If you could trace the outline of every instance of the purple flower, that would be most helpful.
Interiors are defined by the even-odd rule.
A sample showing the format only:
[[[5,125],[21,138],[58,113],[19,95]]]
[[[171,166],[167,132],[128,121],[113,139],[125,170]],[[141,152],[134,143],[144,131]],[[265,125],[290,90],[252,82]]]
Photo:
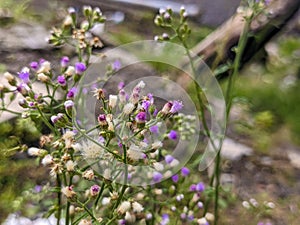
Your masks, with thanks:
[[[196,191],[196,184],[192,184],[189,188],[190,191]]]
[[[124,219],[122,219],[118,221],[118,224],[121,225],[126,225],[126,220]]]
[[[172,102],[173,104],[170,110],[170,113],[174,114],[175,113],[176,113],[182,109],[183,105],[181,101],[176,101],[176,100]]]
[[[69,98],[73,98],[75,95],[77,91],[77,88],[75,87],[73,87],[68,91],[67,96]]]
[[[271,2],[271,0],[265,0],[265,5],[269,5]]]
[[[169,164],[174,160],[174,157],[171,155],[166,155],[165,158],[166,163]]]
[[[160,225],[165,225],[169,223],[170,219],[169,220],[169,215],[167,214],[163,214],[162,217],[162,222],[161,220]]]
[[[262,222],[260,222],[256,225],[264,225],[264,223]]]
[[[68,64],[70,60],[69,59],[67,56],[63,56],[65,57],[62,57],[61,62],[60,60],[61,67],[65,68]]]
[[[64,105],[66,109],[69,109],[73,107],[74,106],[74,102],[72,100],[68,100],[66,101],[65,101]]]
[[[135,119],[137,123],[145,123],[146,119],[146,113],[144,112],[140,112],[136,115]]]
[[[160,173],[156,171],[154,171],[153,174],[153,181],[156,183],[161,181],[163,177],[164,176]]]
[[[39,63],[35,61],[34,61],[30,63],[30,67],[35,70],[37,70],[39,66]]]
[[[118,87],[119,92],[121,90],[125,87],[125,83],[123,82],[119,82]]]
[[[42,190],[42,186],[41,185],[37,185],[34,187],[34,191],[37,193],[41,192]]]
[[[196,186],[196,191],[201,192],[203,192],[205,190],[205,186],[203,182],[199,182]]]
[[[100,114],[98,117],[98,121],[101,126],[106,126],[107,125],[106,116],[105,114]]]
[[[151,104],[151,102],[147,100],[143,100],[141,105],[147,112]]]
[[[100,189],[101,188],[97,185],[93,185],[92,187],[91,185],[90,192],[91,196],[95,196],[99,193]]]
[[[186,167],[184,167],[181,169],[181,173],[183,177],[185,177],[189,175],[190,174],[190,170]]]
[[[60,85],[65,86],[66,84],[66,80],[64,76],[62,75],[57,77],[57,81]]]
[[[52,118],[50,118],[53,124],[57,123],[59,119],[58,116],[54,115],[52,116],[50,117]]]
[[[117,71],[122,68],[120,67],[122,66],[120,60],[115,60],[113,64],[112,65],[112,69],[115,71]]]
[[[175,183],[177,183],[179,179],[179,178],[178,174],[176,174],[172,176],[172,181]]]
[[[152,126],[149,128],[149,129],[151,133],[153,133],[158,134],[159,130],[158,126],[156,125]]]
[[[39,60],[39,64],[41,64],[45,62],[46,60],[42,58]]]
[[[180,216],[181,219],[184,220],[186,219],[186,214],[185,213],[181,213]]]
[[[153,94],[152,93],[148,93],[147,97],[148,97],[151,104],[155,103],[154,102]]]
[[[177,132],[175,130],[171,130],[169,134],[168,133],[168,138],[172,140],[176,140],[177,138]]]
[[[193,215],[189,215],[188,218],[188,220],[192,221],[193,219],[194,221],[194,216]]]
[[[82,74],[86,69],[86,67],[84,63],[79,62],[75,64],[75,73],[78,74]]]
[[[29,68],[25,67],[20,71],[22,72],[18,72],[19,77],[24,83],[28,83],[29,81]]]

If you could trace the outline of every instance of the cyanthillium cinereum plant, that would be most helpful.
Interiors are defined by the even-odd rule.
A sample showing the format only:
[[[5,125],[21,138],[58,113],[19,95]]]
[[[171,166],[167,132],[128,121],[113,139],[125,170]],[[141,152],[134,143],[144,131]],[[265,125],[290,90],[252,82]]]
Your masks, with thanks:
[[[104,224],[198,224],[202,225],[217,224],[220,168],[220,155],[221,145],[214,148],[218,152],[214,176],[207,189],[197,173],[191,173],[192,167],[182,165],[180,155],[173,154],[174,147],[181,141],[187,141],[197,130],[195,123],[197,115],[188,115],[181,112],[186,104],[178,99],[168,99],[162,104],[156,104],[155,94],[143,91],[148,84],[141,80],[135,83],[130,90],[126,89],[126,80],[118,85],[116,94],[111,94],[94,83],[82,85],[81,81],[91,66],[91,58],[94,49],[103,47],[101,40],[90,32],[94,27],[106,21],[100,9],[84,6],[82,13],[83,19],[79,19],[76,11],[71,7],[61,27],[53,29],[48,42],[56,46],[67,44],[75,46],[78,58],[74,63],[66,56],[60,60],[60,70],[53,69],[52,63],[43,59],[33,62],[18,73],[19,79],[9,73],[4,74],[10,86],[0,85],[0,96],[2,100],[1,110],[13,113],[24,118],[40,119],[47,128],[47,133],[40,137],[39,146],[31,146],[27,149],[28,155],[38,157],[42,165],[49,168],[49,184],[42,189],[52,202],[45,216],[55,215],[57,224],[73,225]],[[161,9],[155,20],[156,25],[173,30],[174,36],[164,35],[154,38],[158,41],[167,41],[177,37],[185,49],[194,72],[193,76],[197,75],[188,46],[188,38],[191,31],[187,23],[187,13],[184,7],[181,7],[178,20],[171,9]],[[232,68],[227,95],[227,117],[230,112],[233,84],[238,71],[240,59],[251,21],[263,8],[261,1],[250,1],[253,10],[245,17],[246,27],[237,50],[236,60]],[[80,96],[93,92],[97,106],[93,126],[86,126],[85,119],[77,115],[85,108]],[[212,136],[204,118],[204,112],[207,108],[201,88],[196,84],[196,90],[199,102],[199,113],[207,138]],[[117,59],[114,63],[107,65],[104,77],[100,82],[105,82],[119,71],[121,64]],[[11,101],[18,97],[20,106],[25,110],[21,113],[8,109],[9,102],[5,102],[4,98],[9,95]],[[44,84],[47,93],[41,94],[33,85],[36,81]],[[208,212],[211,199],[215,200],[214,214]],[[78,20],[83,21],[78,25]],[[22,150],[26,150],[22,144]]]

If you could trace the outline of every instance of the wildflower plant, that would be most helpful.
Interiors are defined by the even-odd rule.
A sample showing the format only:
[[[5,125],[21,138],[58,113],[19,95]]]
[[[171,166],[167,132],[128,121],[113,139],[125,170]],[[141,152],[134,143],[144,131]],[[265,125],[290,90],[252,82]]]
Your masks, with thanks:
[[[188,12],[182,7],[177,21],[171,8],[161,9],[155,20],[155,24],[173,31],[174,36],[165,33],[151,41],[140,42],[123,46],[122,50],[136,54],[136,58],[129,61],[116,56],[116,50],[105,52],[102,57],[96,57],[92,51],[103,46],[99,37],[92,31],[106,20],[100,9],[84,5],[81,18],[74,8],[70,8],[62,26],[52,30],[49,43],[58,46],[69,44],[75,47],[78,57],[75,62],[67,56],[62,57],[58,69],[50,62],[44,59],[30,63],[29,67],[23,67],[16,77],[9,73],[4,73],[8,85],[0,85],[1,110],[35,121],[40,120],[47,127],[46,131],[40,138],[39,146],[20,147],[21,150],[27,150],[28,154],[38,158],[43,166],[49,168],[50,184],[43,189],[53,201],[45,216],[55,215],[57,224],[80,224],[202,224],[217,223],[217,205],[214,215],[208,212],[211,197],[208,193],[214,188],[215,204],[218,205],[220,154],[226,121],[232,101],[230,86],[228,95],[229,107],[225,108],[224,98],[218,84],[210,71],[201,60],[188,50],[188,38],[191,32],[187,22]],[[175,83],[160,77],[146,77],[134,80],[124,80],[118,84],[109,81],[118,75],[125,68],[136,62],[155,61],[173,65],[185,72],[193,78],[199,102],[197,107],[182,88]],[[207,166],[217,156],[215,176],[217,185],[213,186],[212,180],[208,189],[197,174],[192,173],[193,165]],[[207,140],[207,152],[196,157],[195,163],[186,165],[192,156],[197,145],[200,131],[199,117]],[[16,97],[23,109],[22,113],[11,111],[8,106]],[[47,92],[42,94],[34,87],[34,82],[42,82]],[[212,118],[210,126],[206,121],[203,112],[208,109]],[[166,42],[177,37],[182,45]],[[190,64],[183,68],[181,62],[187,59]],[[213,100],[220,100],[219,105],[213,104]],[[237,74],[238,62],[233,71]],[[202,76],[195,76],[201,71]]]

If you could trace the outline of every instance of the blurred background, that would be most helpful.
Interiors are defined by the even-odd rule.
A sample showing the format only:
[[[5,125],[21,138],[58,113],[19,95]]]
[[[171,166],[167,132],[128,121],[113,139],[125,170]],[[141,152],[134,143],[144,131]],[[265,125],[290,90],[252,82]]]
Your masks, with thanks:
[[[242,68],[236,86],[235,99],[224,148],[223,172],[221,178],[224,189],[221,203],[222,207],[221,224],[251,224],[253,216],[280,225],[299,225],[300,204],[300,15],[298,11],[275,36],[271,38]],[[161,34],[162,30],[154,26],[153,20],[159,8],[168,6],[178,11],[183,4],[189,13],[192,32],[189,47],[193,48],[233,15],[240,4],[240,0],[185,0],[181,1],[155,0],[151,1],[133,0],[75,0],[70,1],[0,0],[0,82],[4,82],[3,73],[7,71],[15,74],[31,62],[43,58],[57,64],[63,55],[75,56],[74,50],[68,47],[54,48],[46,43],[50,28],[60,24],[66,14],[66,10],[70,5],[79,11],[83,5],[99,6],[107,18],[107,23],[98,30],[105,47],[109,48],[134,41],[152,39],[157,34]],[[49,172],[39,166],[39,162],[23,152],[14,151],[14,147],[20,143],[37,146],[41,129],[37,129],[30,125],[33,121],[16,119],[4,113],[0,119],[0,224],[10,214],[16,212],[21,215],[34,219],[39,216],[38,212],[48,208],[47,201],[40,205],[43,196],[40,185],[47,185],[45,178]],[[249,211],[242,206],[242,201],[254,198],[260,205],[265,201],[274,202],[276,207],[271,211],[259,209]],[[226,87],[226,77],[220,80],[221,87]],[[156,71],[166,71],[157,66]],[[207,176],[205,171],[201,176]]]

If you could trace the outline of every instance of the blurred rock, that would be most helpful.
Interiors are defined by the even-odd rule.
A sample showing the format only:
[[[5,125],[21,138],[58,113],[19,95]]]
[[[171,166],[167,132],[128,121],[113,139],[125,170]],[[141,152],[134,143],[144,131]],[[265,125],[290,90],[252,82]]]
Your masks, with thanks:
[[[293,150],[291,150],[287,152],[287,155],[292,165],[293,166],[298,169],[300,169],[300,153]]]
[[[42,26],[38,24],[30,23],[19,23],[7,28],[0,28],[0,51],[13,51],[25,49],[35,50],[44,49],[49,49],[50,45],[47,43],[47,39],[49,36],[49,32]]]
[[[234,161],[241,159],[243,156],[247,156],[252,155],[253,151],[253,149],[245,145],[239,143],[229,138],[226,138],[223,143],[223,145],[221,153],[222,157]]]

